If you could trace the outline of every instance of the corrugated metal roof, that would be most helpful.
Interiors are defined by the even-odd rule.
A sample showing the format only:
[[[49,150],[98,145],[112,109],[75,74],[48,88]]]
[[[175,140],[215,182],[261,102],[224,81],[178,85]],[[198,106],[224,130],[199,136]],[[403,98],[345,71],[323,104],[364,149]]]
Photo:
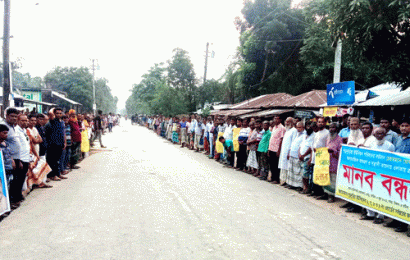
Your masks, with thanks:
[[[244,118],[259,117],[267,117],[275,115],[281,115],[281,114],[293,111],[294,110],[288,109],[272,109],[268,110],[264,110],[240,116],[240,117],[244,119]]]
[[[324,103],[327,102],[327,97],[326,90],[312,90],[312,91],[293,97],[287,100],[282,102],[274,107],[287,107],[306,108],[317,108]]]
[[[293,97],[292,95],[285,93],[277,93],[273,94],[269,94],[256,97],[239,103],[235,104],[228,108],[228,110],[249,109],[257,109],[270,107],[280,103]]]
[[[355,106],[389,106],[406,105],[410,105],[410,90],[406,90],[400,92],[393,95],[387,95],[376,97],[361,103],[360,103]]]
[[[212,115],[229,116],[238,116],[246,114],[255,112],[256,111],[261,111],[258,109],[248,109],[244,110],[225,110],[215,111],[211,113]]]

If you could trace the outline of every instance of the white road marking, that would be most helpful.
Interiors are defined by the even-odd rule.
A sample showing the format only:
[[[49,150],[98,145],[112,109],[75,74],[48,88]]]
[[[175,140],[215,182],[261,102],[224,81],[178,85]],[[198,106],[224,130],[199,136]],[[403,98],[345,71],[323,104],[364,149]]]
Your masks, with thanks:
[[[174,191],[168,191],[171,193],[176,197],[184,209],[186,211],[191,213],[192,211],[186,203],[178,193]]]

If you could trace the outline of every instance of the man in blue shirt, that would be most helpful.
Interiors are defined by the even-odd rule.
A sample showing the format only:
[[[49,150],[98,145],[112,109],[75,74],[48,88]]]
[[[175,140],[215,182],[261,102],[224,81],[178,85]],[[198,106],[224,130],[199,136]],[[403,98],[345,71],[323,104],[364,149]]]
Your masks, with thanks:
[[[350,134],[350,122],[351,116],[348,116],[347,114],[343,116],[343,121],[346,120],[347,120],[346,123],[347,123],[347,127],[344,128],[339,132],[339,136],[342,137],[343,141],[343,143],[345,143],[346,145],[349,136]]]
[[[57,107],[53,109],[49,112],[49,116],[50,120],[45,126],[45,134],[47,142],[47,148],[46,159],[48,163],[52,170],[48,176],[51,180],[58,181],[62,179],[67,179],[67,177],[61,175],[59,169],[59,163],[63,151],[66,147],[65,130],[64,123],[60,120],[63,114],[62,109]]]
[[[387,133],[385,139],[385,140],[390,142],[396,147],[397,147],[400,137],[397,133],[391,130],[391,123],[390,119],[384,118],[382,117],[380,120],[380,127],[385,128]]]

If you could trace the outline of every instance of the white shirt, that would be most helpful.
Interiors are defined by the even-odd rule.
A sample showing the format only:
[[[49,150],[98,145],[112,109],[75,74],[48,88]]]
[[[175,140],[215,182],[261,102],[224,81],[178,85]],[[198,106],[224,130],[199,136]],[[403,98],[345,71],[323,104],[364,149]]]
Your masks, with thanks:
[[[286,131],[285,135],[284,135],[281,149],[281,153],[279,159],[278,167],[279,169],[288,170],[288,163],[287,156],[291,147],[291,145],[293,141],[297,134],[297,129],[293,127],[292,129]]]
[[[329,135],[329,131],[326,129],[324,129],[315,133],[312,145],[312,162],[314,165],[315,161],[315,154],[314,149],[319,148],[326,147],[326,145],[327,139]]]
[[[206,125],[205,132],[205,134],[210,132],[213,126],[214,125],[210,122],[209,121]]]
[[[195,119],[191,120],[190,128],[189,129],[190,134],[191,133],[195,131],[197,123],[197,121],[198,120]]]
[[[310,147],[311,149],[313,142],[315,134],[313,133],[308,136],[309,135],[305,134],[302,142],[300,146],[300,153],[301,155],[305,154],[308,150]],[[309,154],[304,158],[306,159],[310,158],[310,154]]]
[[[248,128],[241,128],[240,132],[239,133],[239,137],[248,137],[251,130],[250,127],[246,127]]]
[[[224,137],[227,140],[233,140],[233,131],[232,131],[235,127],[236,129],[236,126],[230,125],[225,128]]]
[[[26,129],[30,132],[30,135],[36,139],[40,136],[39,135],[37,128],[36,130],[36,127],[31,128],[33,129],[29,128]],[[34,145],[37,155],[39,155],[39,151],[40,145],[38,144],[34,144]]]
[[[20,147],[20,160],[26,163],[30,162],[30,147],[29,138],[25,131],[18,125],[16,127],[16,132],[18,135],[18,139]]]
[[[304,139],[305,134],[306,135],[305,131],[301,131],[303,132],[297,132],[297,133],[294,140],[292,142],[289,154],[291,156],[289,157],[298,158],[298,154],[299,148],[301,144]]]
[[[371,149],[378,150],[383,150],[393,152],[395,151],[395,146],[390,142],[386,140],[384,142],[382,145],[377,145],[377,139],[375,143],[374,141],[370,147]]]
[[[372,135],[366,138],[363,138],[359,140],[357,145],[360,145],[366,147],[370,147],[378,140]]]
[[[202,135],[202,131],[205,130],[205,125],[201,122],[197,122],[195,126],[195,134],[198,135]]]

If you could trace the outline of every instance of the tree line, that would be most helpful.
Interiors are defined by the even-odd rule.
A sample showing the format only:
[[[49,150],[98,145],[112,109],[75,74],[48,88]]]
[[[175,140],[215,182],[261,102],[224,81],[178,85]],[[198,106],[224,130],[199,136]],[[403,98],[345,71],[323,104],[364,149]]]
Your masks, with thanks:
[[[21,62],[17,61],[11,63],[13,88],[18,90],[27,89],[35,89],[40,90],[43,88],[48,87],[57,91],[62,91],[66,93],[68,98],[82,104],[83,105],[82,109],[89,112],[93,111],[92,107],[93,103],[93,93],[92,82],[93,76],[89,69],[85,67],[57,67],[47,73],[43,78],[39,77],[33,77],[28,73],[23,73],[19,71],[21,68]],[[95,79],[96,95],[96,102],[97,108],[105,113],[111,112],[116,113],[117,109],[118,98],[112,95],[108,80],[104,78]],[[1,69],[0,72],[0,79],[3,80],[3,74]],[[64,101],[59,101],[57,105],[64,105]]]
[[[173,51],[173,56],[168,62],[154,65],[142,78],[141,82],[134,85],[126,104],[128,114],[136,113],[174,115],[191,112],[203,107],[205,103],[221,102],[226,103],[234,103],[264,94],[282,92],[297,95],[315,89],[326,89],[326,85],[333,82],[335,47],[338,41],[342,42],[342,58],[341,81],[356,81],[356,89],[366,89],[382,83],[395,82],[406,88],[410,85],[410,55],[408,51],[410,42],[410,1],[397,0],[308,0],[295,7],[291,6],[291,0],[245,0],[242,10],[242,18],[236,18],[234,22],[239,34],[240,43],[235,59],[220,79],[203,82],[197,79],[187,51],[178,48]]]

